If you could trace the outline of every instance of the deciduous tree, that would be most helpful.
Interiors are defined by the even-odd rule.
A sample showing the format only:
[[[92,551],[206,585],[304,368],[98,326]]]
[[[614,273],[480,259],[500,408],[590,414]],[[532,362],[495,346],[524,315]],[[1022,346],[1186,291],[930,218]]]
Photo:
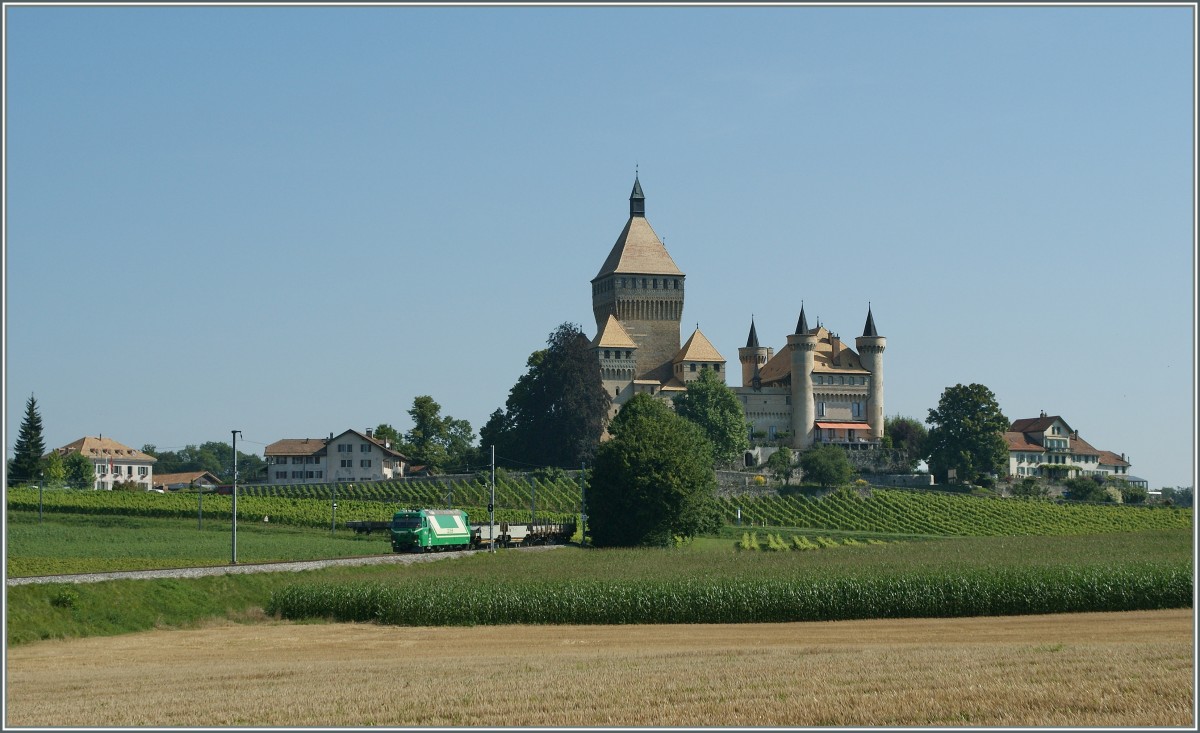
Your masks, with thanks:
[[[577,324],[564,323],[551,333],[545,349],[534,352],[527,361],[527,370],[510,391],[504,410],[494,412],[481,433],[484,445],[494,445],[499,456],[532,465],[551,465],[572,469],[593,459],[603,432],[611,400],[601,381],[600,371],[589,341]]]
[[[748,427],[741,403],[716,370],[701,370],[700,376],[688,384],[686,392],[674,399],[675,411],[681,416],[699,426],[713,445],[714,460],[719,465],[728,466],[741,457],[749,447]]]
[[[93,488],[95,484],[95,467],[89,459],[78,452],[71,452],[64,458],[65,479],[68,486],[77,489],[86,489]]]
[[[598,546],[668,545],[676,536],[689,537],[719,527],[720,519],[714,499],[716,485],[710,443],[698,426],[676,415],[663,402],[645,394],[637,394],[626,403],[608,428],[612,438],[600,446],[587,492],[587,505],[593,542]]]
[[[790,479],[794,468],[793,464],[794,458],[793,453],[789,447],[783,446],[769,456],[766,462],[766,466],[776,478],[777,480],[786,485]]]
[[[925,445],[928,435],[928,431],[924,424],[914,418],[897,415],[885,418],[884,434],[890,441],[896,462],[909,471],[915,470],[920,460],[925,457]]]
[[[1008,456],[1004,435],[1010,423],[1001,411],[994,395],[988,387],[978,384],[963,385],[959,384],[944,390],[937,408],[930,410],[926,421],[931,427],[927,436],[926,449],[931,470],[940,482],[946,480],[949,469],[955,469],[959,481],[973,481],[978,475],[1004,471]]]
[[[421,395],[414,398],[413,404],[408,413],[414,425],[403,437],[398,448],[413,464],[426,466],[436,473],[442,473],[451,469],[466,470],[475,457],[473,444],[475,437],[468,421],[441,415],[441,406],[430,395]]]
[[[829,445],[823,445],[808,450],[801,454],[799,463],[802,470],[805,482],[814,482],[825,488],[830,488],[848,483],[855,473],[854,469],[846,455],[846,451],[840,447]]]

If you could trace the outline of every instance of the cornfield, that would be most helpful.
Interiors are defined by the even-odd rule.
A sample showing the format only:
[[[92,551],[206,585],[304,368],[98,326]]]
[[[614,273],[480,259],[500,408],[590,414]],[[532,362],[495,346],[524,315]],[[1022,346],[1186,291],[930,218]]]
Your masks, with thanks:
[[[737,623],[816,621],[876,618],[984,616],[1139,610],[1191,607],[1193,582],[1190,563],[1163,563],[1119,567],[970,569],[954,571],[861,574],[791,578],[691,578],[651,581],[612,580],[484,582],[447,578],[433,582],[296,584],[274,592],[265,610],[287,619],[325,618],[341,622],[372,622],[397,625]]]

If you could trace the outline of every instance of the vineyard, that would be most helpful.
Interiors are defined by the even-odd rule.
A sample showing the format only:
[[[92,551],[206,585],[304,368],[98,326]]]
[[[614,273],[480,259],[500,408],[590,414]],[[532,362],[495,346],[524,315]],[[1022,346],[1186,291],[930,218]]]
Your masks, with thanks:
[[[188,519],[195,519],[202,510],[204,519],[229,520],[232,515],[232,496],[204,494],[201,508],[198,494],[59,490],[43,492],[42,509],[46,512]],[[323,498],[243,495],[239,489],[237,513],[239,521],[255,521],[307,527],[328,527],[333,520],[332,497],[328,494]],[[338,526],[353,520],[388,520],[397,509],[435,507],[442,504],[423,502],[417,497],[369,499],[344,496],[339,485],[336,514]],[[7,505],[9,510],[39,511],[38,490],[22,488],[8,490]],[[498,522],[525,523],[531,520],[530,508],[500,506],[499,495],[494,519]],[[487,521],[486,498],[478,505],[460,502],[456,494],[454,506],[467,512],[472,522]],[[544,511],[538,506],[537,521],[558,523],[577,521],[574,513]]]
[[[735,524],[740,510],[741,523],[757,526],[820,529],[893,534],[952,536],[981,536],[1080,535],[1192,527],[1192,510],[1162,507],[1082,504],[1062,504],[1044,500],[1005,498],[986,498],[928,492],[874,489],[867,498],[848,491],[833,493],[818,499],[797,496],[747,497],[719,498],[726,523]]]
[[[490,487],[477,480],[456,479],[452,480],[412,480],[358,483],[283,485],[278,486],[262,485],[239,487],[239,497],[252,497],[331,500],[335,492],[339,502],[343,499],[368,502],[385,502],[420,508],[453,506],[454,508],[487,506],[490,498]],[[576,479],[566,477],[552,480],[529,477],[496,477],[495,507],[526,510],[535,505],[538,512],[578,513],[581,502],[581,487]]]
[[[799,496],[724,497],[717,499],[727,525],[906,535],[949,536],[1041,536],[1113,533],[1192,527],[1192,510],[1163,507],[1055,503],[1047,500],[986,498],[921,491],[874,489],[865,498],[852,491],[835,492],[819,499]],[[315,527],[328,527],[332,520],[332,502],[337,501],[337,523],[353,520],[386,520],[399,508],[456,508],[465,510],[474,522],[486,521],[491,489],[479,481],[407,481],[328,485],[252,486],[239,489],[238,519]],[[189,518],[198,516],[198,495],[190,493],[155,493],[48,490],[43,495],[43,511],[91,514],[121,514],[146,517]],[[495,494],[496,522],[528,523],[536,504],[536,519],[547,522],[575,522],[581,502],[581,485],[574,479],[543,480],[528,478],[498,480]],[[203,498],[203,516],[229,520],[232,508],[232,497],[207,493]],[[10,509],[38,511],[37,489],[10,488],[7,503]]]

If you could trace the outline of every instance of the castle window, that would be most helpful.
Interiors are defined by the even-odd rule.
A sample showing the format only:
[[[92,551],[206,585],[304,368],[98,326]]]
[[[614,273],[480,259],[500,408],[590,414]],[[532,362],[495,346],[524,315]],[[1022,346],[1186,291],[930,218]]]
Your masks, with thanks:
[[[824,417],[826,414],[826,402],[817,402],[817,415],[820,417]]]
[[[689,371],[694,372],[696,371],[696,364],[692,362],[689,366]]]
[[[713,367],[714,371],[720,371],[720,364],[714,364]]]
[[[647,287],[647,279],[642,277],[641,284],[642,289],[646,289]]]
[[[604,353],[604,358],[609,360],[610,356],[610,350],[605,350]]]
[[[628,349],[625,353],[625,358],[628,359],[632,358],[631,355],[631,351],[628,351]]]
[[[620,391],[618,387],[614,387],[614,396],[618,396],[619,398]]]
[[[679,289],[679,281],[680,280],[676,279],[672,282],[674,282],[674,289],[677,290]]]
[[[621,277],[620,282],[620,287],[625,289],[626,285],[626,279]]]
[[[655,279],[652,279],[652,285],[653,289],[658,289],[659,281],[657,278],[653,278]]]

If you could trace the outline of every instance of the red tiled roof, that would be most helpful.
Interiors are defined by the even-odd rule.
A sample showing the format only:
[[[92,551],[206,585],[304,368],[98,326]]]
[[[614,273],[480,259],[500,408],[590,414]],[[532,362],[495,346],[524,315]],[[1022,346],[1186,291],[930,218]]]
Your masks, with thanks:
[[[1024,433],[1010,431],[1003,434],[1009,451],[1044,452],[1043,446],[1030,442]]]
[[[1110,451],[1100,451],[1099,453],[1100,457],[1098,462],[1102,465],[1117,466],[1122,466],[1127,467],[1131,465],[1130,463],[1117,454]]]

